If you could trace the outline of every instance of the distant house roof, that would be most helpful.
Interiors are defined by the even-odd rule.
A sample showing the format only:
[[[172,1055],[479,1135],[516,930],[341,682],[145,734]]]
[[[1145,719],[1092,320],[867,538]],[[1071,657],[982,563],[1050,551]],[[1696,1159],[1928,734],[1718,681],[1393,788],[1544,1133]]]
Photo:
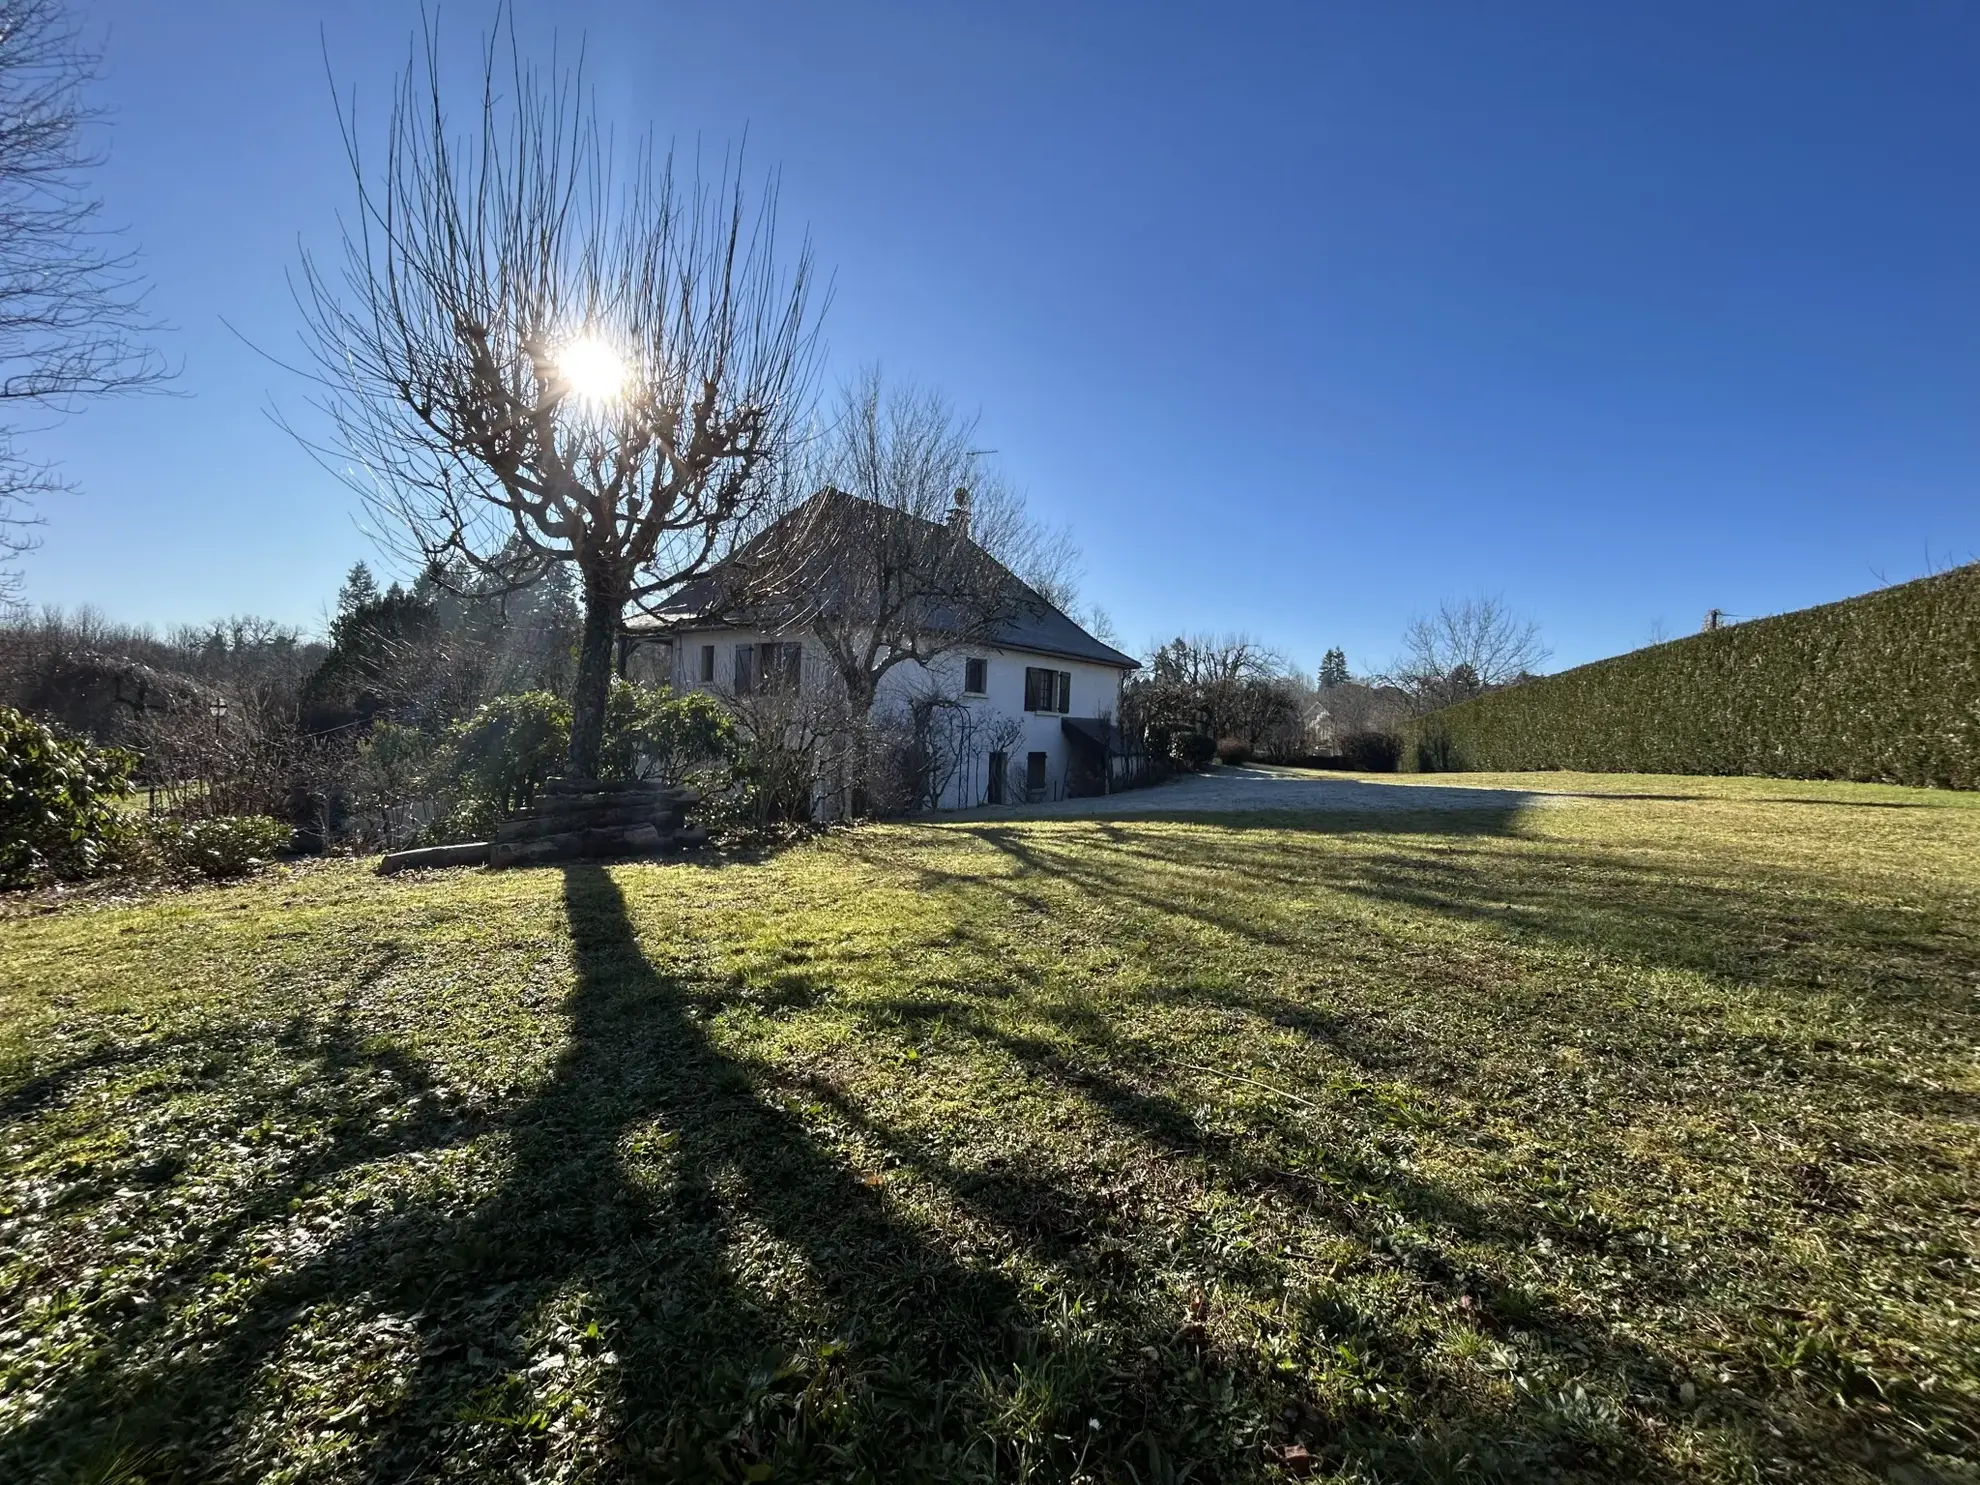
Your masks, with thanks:
[[[673,592],[655,612],[629,619],[624,626],[633,635],[724,627],[775,627],[795,620],[795,613],[765,613],[759,604],[752,612],[737,611],[731,572],[774,543],[798,521],[818,515],[821,501],[833,519],[911,522],[932,528],[934,523],[829,489],[815,496],[744,545],[733,557]],[[1124,670],[1139,669],[1140,661],[1099,640],[998,563],[997,569],[1015,592],[1011,612],[980,639],[984,645],[1094,663]],[[815,590],[809,602],[816,605],[821,590],[827,603],[844,590],[829,571],[808,572],[803,580]]]

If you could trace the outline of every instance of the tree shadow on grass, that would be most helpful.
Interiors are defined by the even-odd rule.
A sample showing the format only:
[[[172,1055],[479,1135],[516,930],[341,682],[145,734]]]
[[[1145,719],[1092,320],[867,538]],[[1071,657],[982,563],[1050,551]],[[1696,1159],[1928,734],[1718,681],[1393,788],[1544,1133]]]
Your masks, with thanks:
[[[337,1132],[307,1163],[245,1195],[240,1231],[274,1220],[310,1187],[414,1153],[493,1180],[438,1179],[338,1217],[318,1247],[281,1253],[246,1301],[187,1325],[210,1262],[241,1247],[222,1230],[181,1264],[156,1309],[104,1335],[96,1355],[50,1374],[48,1403],[0,1446],[0,1478],[82,1477],[120,1454],[161,1478],[254,1478],[302,1442],[342,1433],[343,1457],[322,1459],[319,1474],[342,1479],[590,1473],[625,1478],[1065,1479],[1081,1471],[1120,1479],[1247,1478],[1290,1435],[1332,1445],[1337,1461],[1398,1480],[1551,1472],[1598,1479],[1659,1474],[1656,1453],[1572,1387],[1585,1374],[1668,1405],[1675,1381],[1662,1361],[1613,1327],[1548,1304],[1415,1234],[1442,1228],[1474,1250],[1586,1237],[1484,1208],[1394,1162],[1379,1165],[1325,1150],[1284,1158],[1297,1131],[1211,1129],[1116,1028],[1080,1018],[1069,1048],[964,1012],[955,1023],[1069,1110],[1090,1110],[1156,1169],[1357,1238],[1405,1283],[1541,1354],[1537,1381],[1496,1405],[1451,1386],[1428,1334],[1319,1290],[1286,1298],[1309,1349],[1287,1373],[1253,1340],[1195,1327],[1178,1306],[1160,1196],[1099,1189],[1077,1163],[970,1164],[915,1125],[814,1070],[794,1075],[739,1060],[709,1030],[721,996],[653,968],[615,878],[592,866],[562,875],[576,970],[566,1051],[538,1089],[509,1107],[467,1121],[441,1108],[388,1118],[433,1089],[423,1065],[376,1051],[355,1027],[297,1028],[292,1053]],[[1206,1242],[1179,1255],[1238,1286],[1269,1283],[1269,1263],[1214,1253]],[[930,1199],[863,1166],[875,1148],[914,1174]],[[927,997],[893,1009],[903,1022],[940,1013]],[[964,1236],[972,1224],[1000,1235],[986,1258]],[[301,1093],[291,1085],[261,1092],[269,1110]],[[35,1095],[35,1110],[63,1095],[60,1078]],[[1343,1384],[1367,1399],[1342,1409]]]
[[[782,1472],[905,1478],[950,1472],[985,1445],[958,1409],[908,1412],[902,1399],[1006,1368],[1023,1331],[1007,1279],[960,1265],[889,1210],[887,1198],[787,1111],[759,1097],[750,1073],[712,1046],[688,993],[643,957],[618,887],[604,869],[578,866],[564,872],[578,982],[569,1002],[569,1048],[542,1089],[475,1132],[499,1146],[503,1177],[478,1199],[443,1182],[383,1212],[358,1211],[311,1257],[274,1272],[211,1333],[174,1323],[240,1233],[346,1168],[432,1148],[408,1129],[386,1140],[358,1131],[425,1081],[401,1068],[374,1102],[355,1097],[333,1120],[355,1131],[281,1183],[247,1193],[244,1205],[162,1279],[162,1312],[113,1329],[91,1358],[55,1374],[44,1406],[0,1446],[0,1476],[60,1480],[134,1463],[165,1478],[244,1478],[267,1471],[285,1423],[309,1414],[294,1374],[311,1349],[335,1351],[338,1332],[379,1334],[378,1367],[399,1380],[361,1396],[342,1430],[370,1479],[405,1479],[471,1460],[475,1472],[549,1469],[573,1449],[631,1475],[733,1479],[760,1465]],[[372,1082],[373,1063],[326,1057],[317,1091]]]
[[[1617,1413],[1573,1402],[1573,1387],[1652,1408],[1676,1397],[1679,1380],[1665,1360],[1619,1330],[1505,1281],[1496,1265],[1475,1261],[1487,1249],[1512,1259],[1537,1239],[1590,1240],[1540,1223],[1518,1226],[1391,1162],[1369,1163],[1252,1111],[1243,1134],[1212,1129],[1172,1090],[1190,1077],[1105,1034],[1068,1043],[1009,1033],[966,1001],[942,1007],[921,1000],[873,1007],[883,1022],[936,1023],[1010,1059],[1012,1083],[1037,1082],[1054,1102],[1093,1109],[1114,1132],[1101,1170],[1064,1151],[1038,1151],[1035,1160],[965,1162],[884,1116],[827,1077],[809,1073],[794,1080],[989,1225],[1055,1268],[1091,1309],[1119,1327],[1123,1363],[1139,1339],[1148,1358],[1135,1393],[1110,1403],[1150,1432],[1202,1405],[1184,1378],[1200,1366],[1256,1409],[1247,1424],[1271,1457],[1298,1442],[1340,1465],[1396,1480],[1552,1477],[1661,1478],[1663,1469]],[[1419,1292],[1425,1318],[1438,1313],[1516,1342],[1532,1382],[1495,1408],[1455,1387],[1435,1358],[1435,1326],[1402,1328],[1299,1273],[1307,1264],[1278,1254],[1273,1244],[1291,1230],[1357,1238],[1380,1284]],[[1178,1345],[1182,1296],[1153,1281],[1150,1266],[1196,1272],[1229,1303],[1244,1297],[1281,1311],[1296,1365],[1274,1364],[1244,1341],[1212,1335]],[[1176,1222],[1183,1209],[1264,1203],[1236,1252],[1207,1224]],[[1375,1386],[1346,1401],[1328,1370],[1346,1364]],[[1677,1277],[1643,1270],[1638,1279],[1668,1295],[1681,1290]],[[1401,1410],[1382,1399],[1390,1388],[1411,1398]]]
[[[1280,819],[1269,832],[1221,826],[1199,831],[1060,838],[1016,827],[971,828],[970,833],[1009,857],[1020,869],[1005,890],[1023,890],[1040,878],[1056,878],[1082,894],[1184,917],[1284,949],[1298,937],[1262,924],[1256,886],[1325,891],[1494,929],[1510,939],[1531,936],[1650,966],[1703,972],[1737,984],[1832,988],[1853,972],[1862,998],[1905,1016],[1946,1014],[1970,1026],[1972,977],[1980,974],[1980,943],[1950,907],[1936,914],[1864,896],[1840,899],[1849,883],[1783,867],[1760,873],[1739,860],[1677,864],[1527,840],[1511,850],[1489,848],[1479,836],[1519,835],[1509,822],[1483,819],[1389,820],[1374,815],[1353,821]],[[1347,833],[1380,843],[1372,851],[1328,850],[1327,839]],[[1185,899],[1155,891],[1181,883],[1194,888]]]

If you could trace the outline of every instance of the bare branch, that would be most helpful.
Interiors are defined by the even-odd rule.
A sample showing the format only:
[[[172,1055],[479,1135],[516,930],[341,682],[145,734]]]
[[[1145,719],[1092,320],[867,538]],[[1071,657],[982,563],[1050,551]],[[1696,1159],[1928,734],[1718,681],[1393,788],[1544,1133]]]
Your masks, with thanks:
[[[88,174],[102,159],[85,145],[85,128],[101,117],[83,99],[99,63],[59,0],[0,0],[0,402],[65,415],[89,399],[153,386],[168,374],[160,358],[144,341],[156,325],[144,311],[135,258],[100,221],[102,204],[88,187]],[[11,560],[33,546],[31,500],[61,486],[50,470],[19,450],[17,425],[0,429],[0,600],[12,595],[19,581]]]
[[[579,67],[541,71],[522,59],[512,33],[487,41],[472,128],[453,131],[442,94],[438,30],[428,27],[397,87],[376,169],[362,155],[354,110],[338,109],[358,199],[335,266],[305,255],[297,286],[322,409],[335,433],[325,448],[364,502],[421,557],[491,572],[523,550],[542,563],[571,562],[579,573],[587,612],[572,730],[571,771],[595,769],[612,645],[627,602],[664,592],[699,571],[765,496],[806,404],[816,346],[808,241],[784,267],[778,251],[774,176],[751,201],[739,154],[706,176],[697,160],[683,171],[645,135],[621,162],[598,121]],[[621,366],[624,377],[603,392],[578,378],[576,348]]]
[[[1433,615],[1416,617],[1405,632],[1403,653],[1391,679],[1426,708],[1441,707],[1516,681],[1546,662],[1551,652],[1543,642],[1538,624],[1515,615],[1499,595],[1482,595],[1460,601],[1444,601]]]

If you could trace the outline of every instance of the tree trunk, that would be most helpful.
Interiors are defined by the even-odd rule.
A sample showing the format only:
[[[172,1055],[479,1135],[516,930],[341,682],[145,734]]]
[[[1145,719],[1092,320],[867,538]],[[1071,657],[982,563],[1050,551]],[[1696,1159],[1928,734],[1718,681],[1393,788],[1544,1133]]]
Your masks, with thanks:
[[[598,777],[604,734],[605,719],[616,646],[626,599],[624,587],[586,575],[584,583],[584,622],[574,690],[567,777],[590,781]]]

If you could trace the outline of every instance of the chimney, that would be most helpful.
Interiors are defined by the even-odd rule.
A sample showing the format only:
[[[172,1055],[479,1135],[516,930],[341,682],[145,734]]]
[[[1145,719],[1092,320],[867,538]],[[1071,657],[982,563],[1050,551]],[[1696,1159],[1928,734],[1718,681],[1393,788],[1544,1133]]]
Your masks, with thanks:
[[[971,528],[971,496],[967,487],[960,486],[955,490],[952,508],[947,518],[948,527],[965,539],[969,539]]]

